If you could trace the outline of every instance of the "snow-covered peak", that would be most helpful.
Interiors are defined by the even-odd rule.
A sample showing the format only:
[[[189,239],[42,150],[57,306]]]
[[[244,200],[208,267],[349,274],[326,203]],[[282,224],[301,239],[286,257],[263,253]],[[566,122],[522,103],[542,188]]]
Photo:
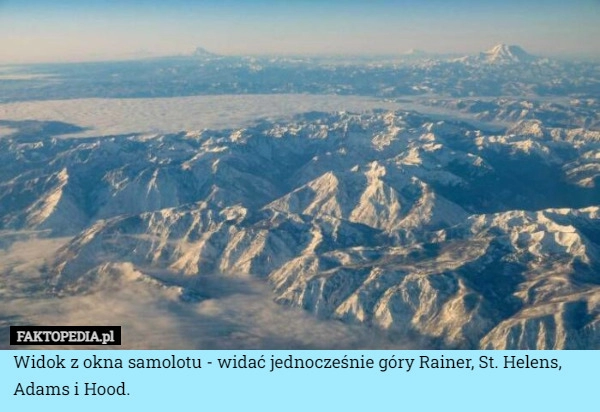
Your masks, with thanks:
[[[193,51],[192,55],[195,57],[207,58],[218,57],[219,55],[209,51],[202,47],[198,47]]]
[[[428,56],[431,54],[426,51],[420,49],[416,49],[412,48],[403,53],[404,56],[419,57],[423,57]]]
[[[531,62],[535,57],[529,54],[519,46],[513,45],[501,44],[496,45],[482,54],[481,56],[483,60],[489,63],[500,64]]]

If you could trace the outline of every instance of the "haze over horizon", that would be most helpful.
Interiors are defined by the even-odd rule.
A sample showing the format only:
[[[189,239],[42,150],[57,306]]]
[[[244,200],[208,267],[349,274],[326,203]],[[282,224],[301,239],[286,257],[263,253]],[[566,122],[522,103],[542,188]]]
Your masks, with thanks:
[[[165,4],[156,0],[136,1],[116,1],[106,0],[45,2],[37,0],[0,0],[0,36],[4,39],[0,54],[0,63],[20,63],[101,60],[191,53],[198,45],[212,52],[226,55],[295,54],[342,54],[353,55],[400,54],[414,48],[434,53],[473,53],[486,50],[498,43],[517,44],[535,55],[600,57],[600,42],[589,41],[600,37],[600,27],[596,24],[600,15],[600,2],[595,0],[555,1],[452,1],[379,0],[367,3],[353,0],[317,2],[305,0],[282,3],[270,0],[244,2],[237,0],[195,2],[179,0]]]

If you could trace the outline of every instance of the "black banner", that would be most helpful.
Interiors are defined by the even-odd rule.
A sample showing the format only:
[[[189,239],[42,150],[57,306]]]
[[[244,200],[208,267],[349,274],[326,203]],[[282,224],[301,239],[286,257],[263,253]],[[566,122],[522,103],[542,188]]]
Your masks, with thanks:
[[[121,345],[121,326],[10,326],[10,345]]]

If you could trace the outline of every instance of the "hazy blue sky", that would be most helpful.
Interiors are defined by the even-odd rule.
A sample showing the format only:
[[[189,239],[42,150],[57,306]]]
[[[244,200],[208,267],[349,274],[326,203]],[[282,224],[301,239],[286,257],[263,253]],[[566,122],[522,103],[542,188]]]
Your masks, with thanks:
[[[505,0],[501,1],[433,0],[380,0],[364,1],[294,0],[284,1],[264,0],[176,1],[140,0],[74,0],[68,1],[0,0],[0,62],[83,60],[130,57],[147,52],[157,54],[190,53],[197,45],[221,54],[319,54],[323,53],[362,54],[401,53],[413,48],[436,52],[474,52],[484,50],[499,42],[518,44],[534,54],[547,55],[562,54],[600,56],[600,0]]]

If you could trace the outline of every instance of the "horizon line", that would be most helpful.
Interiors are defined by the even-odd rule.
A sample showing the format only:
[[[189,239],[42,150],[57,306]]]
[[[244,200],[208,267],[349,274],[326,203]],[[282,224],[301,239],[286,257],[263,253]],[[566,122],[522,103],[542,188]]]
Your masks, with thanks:
[[[415,48],[402,52],[338,52],[279,52],[221,53],[199,46],[195,50],[188,52],[167,52],[163,53],[144,50],[123,53],[111,56],[90,54],[81,56],[53,59],[32,59],[5,61],[0,61],[0,66],[34,65],[51,64],[103,63],[173,58],[201,58],[204,56],[195,56],[196,50],[201,49],[207,53],[207,58],[313,58],[322,59],[326,58],[339,59],[397,59],[414,60],[432,58],[457,58],[475,56],[485,53],[499,45],[517,46],[532,56],[542,59],[546,58],[559,60],[572,59],[587,61],[593,61],[600,60],[600,53],[582,52],[559,52],[544,54],[530,53],[519,44],[497,43],[487,50],[476,52],[469,52],[451,51],[447,52],[431,51]],[[413,51],[417,53],[411,55]]]

